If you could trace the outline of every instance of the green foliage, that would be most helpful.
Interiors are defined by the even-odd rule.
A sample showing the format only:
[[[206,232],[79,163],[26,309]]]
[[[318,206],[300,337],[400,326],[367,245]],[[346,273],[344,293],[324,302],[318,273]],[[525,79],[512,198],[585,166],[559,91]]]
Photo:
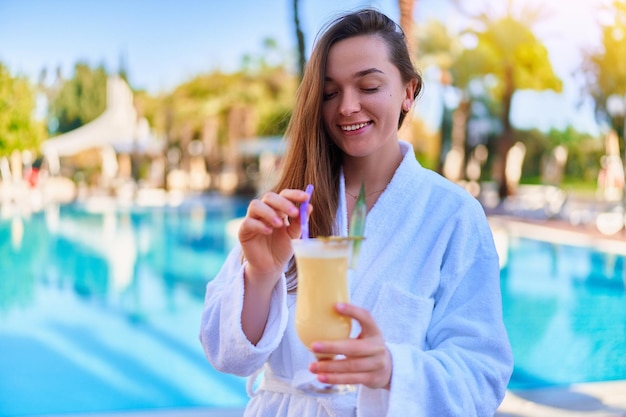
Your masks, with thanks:
[[[574,147],[579,145],[585,142],[589,137],[589,135],[577,131],[571,126],[567,126],[565,130],[558,130],[553,128],[548,132],[547,136],[550,147],[553,148],[559,145],[563,145],[567,147]]]
[[[542,162],[549,151],[551,149],[548,137],[539,130],[533,129],[527,131],[515,130],[515,141],[521,141],[526,147],[526,153],[522,169],[522,177],[524,178],[541,177]]]
[[[491,156],[495,153],[500,161],[505,161],[508,149],[514,144],[514,133],[510,118],[513,97],[516,91],[524,89],[539,91],[549,89],[559,92],[562,90],[562,82],[553,71],[546,48],[534,35],[531,26],[541,14],[539,9],[525,8],[516,18],[513,14],[513,0],[509,0],[505,17],[493,18],[487,12],[474,16],[479,29],[466,30],[463,36],[473,39],[473,45],[463,49],[454,62],[451,71],[454,85],[464,91],[466,104],[473,99],[473,85],[480,85],[482,89],[497,106],[492,107],[496,112],[502,128],[498,141],[499,146],[491,146],[490,163],[495,159]],[[506,179],[505,163],[498,164],[500,182],[498,190],[500,197],[506,197],[509,192]],[[461,4],[461,0],[453,0],[458,8]]]
[[[600,104],[604,105],[607,97],[611,94],[626,94],[626,62],[624,58],[626,55],[626,0],[613,0],[613,8],[615,19],[611,23],[601,26],[602,32],[602,50],[583,53],[585,60],[584,68],[588,77],[588,86],[591,92],[604,99]]]
[[[585,74],[587,92],[593,97],[597,112],[602,118],[610,119],[606,106],[607,98],[613,94],[626,95],[626,0],[613,0],[611,9],[614,21],[601,26],[602,34],[602,47],[598,50],[582,50],[583,58],[582,68]],[[624,124],[622,120],[613,120],[613,127],[620,131]]]
[[[103,113],[106,107],[106,97],[107,73],[103,66],[93,69],[86,64],[80,62],[75,65],[73,78],[64,82],[58,94],[52,101],[50,105],[51,116],[57,120],[58,123],[57,134],[64,133],[77,128],[93,120]]]
[[[600,164],[599,162],[604,150],[602,141],[575,130],[571,125],[564,130],[551,129],[547,134],[535,129],[522,131],[515,130],[515,139],[523,142],[526,147],[526,154],[523,165],[522,182],[527,183],[539,183],[545,162],[552,150],[559,145],[564,145],[568,151],[568,157],[564,172],[564,180],[583,182],[592,182],[596,180]]]
[[[502,101],[507,93],[508,83],[512,83],[513,90],[525,89],[538,90],[552,89],[557,92],[562,91],[562,82],[555,74],[552,68],[546,48],[534,35],[531,29],[525,24],[510,16],[503,18],[485,22],[485,30],[468,32],[476,37],[476,46],[463,50],[453,68],[453,76],[458,86],[465,89],[472,80],[479,79],[489,76],[495,81],[490,84],[492,94],[495,100]]]
[[[443,84],[450,84],[461,93],[459,106],[455,110],[447,109],[466,122],[470,118],[487,119],[492,127],[489,135],[500,134],[500,138],[491,137],[489,159],[484,172],[488,172],[496,156],[504,159],[505,146],[498,146],[494,140],[510,140],[512,134],[510,120],[511,103],[515,92],[522,89],[541,90],[550,89],[560,92],[563,85],[553,71],[546,48],[534,35],[530,26],[542,15],[538,9],[522,9],[516,18],[512,15],[512,1],[508,1],[508,13],[503,17],[493,17],[485,13],[474,15],[474,29],[463,30],[458,36],[451,35],[441,22],[430,22],[421,28],[418,36],[420,45],[419,60],[422,65],[435,65],[441,70]],[[442,140],[444,144],[452,141],[452,117],[442,120]],[[487,114],[474,114],[466,109],[475,109],[479,101]],[[466,132],[456,132],[457,146],[463,144]],[[462,8],[462,1],[456,0],[457,7]],[[444,145],[440,148],[445,151],[448,147]],[[538,165],[531,170],[539,170]]]
[[[12,77],[7,68],[0,62],[0,156],[10,154],[15,150],[36,149],[43,140],[45,135],[43,124],[33,119],[35,105],[35,92],[26,78]]]
[[[576,143],[568,147],[568,159],[565,168],[565,181],[571,183],[576,182],[580,182],[597,184],[598,173],[601,166],[600,162],[601,158],[604,153],[604,145],[602,141],[588,136],[584,136]]]
[[[172,92],[161,97],[151,97],[144,93],[138,95],[136,100],[156,131],[168,136],[171,143],[182,142],[184,134],[195,138],[201,138],[207,120],[216,118],[220,127],[218,134],[220,143],[226,143],[228,134],[229,116],[232,109],[243,109],[250,119],[249,134],[260,136],[283,135],[289,119],[298,82],[296,75],[290,74],[283,66],[273,67],[266,65],[254,65],[254,69],[232,73],[225,73],[218,71],[200,75],[185,83],[180,85]]]
[[[433,65],[443,70],[449,70],[453,64],[453,61],[460,51],[460,43],[458,38],[449,33],[442,21],[433,20],[418,28],[418,39],[419,49],[417,53],[419,67],[424,68]]]

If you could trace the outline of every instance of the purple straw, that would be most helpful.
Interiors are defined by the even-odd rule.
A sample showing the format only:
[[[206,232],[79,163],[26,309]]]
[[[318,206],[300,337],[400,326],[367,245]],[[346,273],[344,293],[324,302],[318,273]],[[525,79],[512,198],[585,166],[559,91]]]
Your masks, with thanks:
[[[301,239],[309,239],[309,232],[308,213],[308,208],[312,193],[314,188],[312,184],[308,184],[305,190],[309,197],[300,205],[300,211],[301,233]]]

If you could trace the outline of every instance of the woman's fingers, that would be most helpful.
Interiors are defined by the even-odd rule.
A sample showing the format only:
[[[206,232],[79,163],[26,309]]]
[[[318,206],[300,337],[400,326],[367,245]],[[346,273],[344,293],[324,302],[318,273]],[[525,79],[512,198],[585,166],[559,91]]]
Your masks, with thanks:
[[[334,341],[326,341],[314,342],[312,345],[312,349],[314,353],[320,354],[343,355],[350,358],[360,358],[364,357],[368,358],[384,354],[386,347],[382,338],[383,337],[370,337],[364,338],[360,336],[358,339],[349,339]]]
[[[338,357],[334,360],[324,360],[315,362],[311,364],[312,370],[319,372],[332,373],[336,373],[340,372],[345,373],[373,372],[378,370],[385,366],[386,347],[381,349],[376,349],[377,354],[367,355]]]
[[[390,383],[392,370],[392,359],[379,328],[369,311],[347,303],[340,303],[335,306],[339,313],[357,320],[360,324],[362,329],[357,339],[349,339],[334,341],[319,341],[312,344],[312,350],[316,353],[343,355],[341,359],[318,361],[310,365],[311,372],[318,374],[318,379],[323,382],[332,383],[363,384],[372,388],[388,388]]]
[[[278,226],[285,224],[285,217],[294,219],[299,218],[299,210],[297,204],[304,202],[308,197],[307,193],[301,190],[285,189],[278,194],[273,192],[269,192],[263,195],[261,199],[253,200],[249,206],[248,215],[258,218],[263,219],[266,223]]]
[[[381,339],[379,347],[375,347],[372,351],[368,348],[362,350],[359,356],[354,356],[346,355],[345,358],[340,358],[332,360],[322,360],[310,364],[309,368],[311,372],[317,374],[318,378],[321,382],[336,384],[362,384],[371,388],[389,388],[391,379],[393,365],[391,356]],[[374,354],[364,354],[367,352],[377,352]],[[360,341],[354,340],[355,343]]]
[[[359,322],[361,329],[361,336],[364,337],[372,336],[381,334],[381,332],[373,317],[369,311],[363,308],[347,303],[338,303],[334,306],[339,314],[353,318]]]
[[[273,229],[289,226],[293,221],[288,219],[299,219],[299,211],[296,204],[306,200],[308,196],[303,190],[283,190],[280,194],[269,192],[265,194],[259,199],[252,200],[249,205],[246,216],[243,221],[241,226],[239,235],[240,239],[244,241],[252,237],[258,233],[266,235],[272,233]]]
[[[309,368],[311,372],[317,374],[319,380],[323,382],[337,384],[362,384],[371,388],[389,388],[392,374],[392,360],[390,352],[384,347],[381,349],[375,349],[377,353],[373,355],[357,356],[358,357],[348,355],[344,358],[340,358],[333,360],[324,360],[315,362],[310,364]]]
[[[273,210],[276,215],[282,219],[286,215],[290,217],[296,217],[299,213],[297,208],[293,201],[289,197],[289,193],[286,192],[289,190],[283,190],[280,195],[272,192],[266,193],[261,199],[262,203],[263,203],[269,208]]]
[[[381,332],[374,319],[369,311],[360,307],[347,303],[338,303],[334,306],[339,314],[349,317],[358,321],[361,327],[361,331],[357,339],[346,339],[334,341],[316,341],[311,347],[314,353],[321,353],[340,354],[354,357],[380,354],[385,347]]]
[[[372,380],[372,375],[370,372],[356,373],[339,373],[326,372],[322,373],[318,373],[318,381],[329,384],[361,384],[375,389],[379,388],[383,388],[387,385],[381,386],[377,386],[371,382]]]

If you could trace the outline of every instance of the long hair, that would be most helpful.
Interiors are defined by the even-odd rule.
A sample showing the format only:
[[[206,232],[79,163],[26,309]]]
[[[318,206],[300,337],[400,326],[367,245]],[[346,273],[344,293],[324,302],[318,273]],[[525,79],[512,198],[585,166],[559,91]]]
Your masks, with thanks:
[[[404,83],[417,79],[417,87],[414,94],[416,99],[422,87],[422,78],[414,67],[409,54],[404,33],[395,22],[382,13],[374,9],[367,8],[335,18],[320,31],[297,92],[295,105],[285,134],[287,145],[280,174],[273,190],[277,192],[286,188],[295,188],[302,189],[309,183],[315,186],[311,202],[314,207],[309,223],[311,237],[329,236],[333,233],[336,222],[335,218],[338,205],[339,178],[342,159],[342,152],[336,145],[324,127],[322,116],[323,93],[327,59],[329,51],[336,42],[352,37],[364,35],[378,35],[386,42],[390,61],[398,68]],[[293,277],[287,285],[292,291],[295,287],[295,266],[292,258],[287,276]],[[407,112],[399,113],[398,129],[402,124]]]

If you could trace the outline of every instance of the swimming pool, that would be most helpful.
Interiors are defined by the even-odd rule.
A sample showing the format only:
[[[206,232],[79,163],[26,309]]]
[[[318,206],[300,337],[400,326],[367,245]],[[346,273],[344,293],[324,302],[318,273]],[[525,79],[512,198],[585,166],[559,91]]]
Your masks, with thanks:
[[[123,208],[71,205],[24,217],[14,216],[0,219],[0,417],[141,410],[207,408],[242,408],[247,401],[244,379],[216,372],[206,361],[197,337],[206,281],[218,271],[231,243],[225,231],[225,223],[244,214],[246,200],[215,195],[187,201],[179,207],[153,208]],[[585,249],[526,239],[511,239],[508,243],[507,265],[502,272],[504,316],[517,363],[510,388],[531,388],[575,382],[626,378],[626,355],[622,354],[626,341],[625,258]]]
[[[76,204],[35,214],[25,219],[16,216],[0,222],[0,416],[102,412],[120,410],[196,408],[242,408],[247,401],[244,379],[217,373],[205,359],[198,337],[205,282],[217,272],[223,261],[228,244],[223,225],[230,219],[243,215],[245,206],[241,200],[215,196],[185,203],[175,208],[109,210],[90,211]]]
[[[626,258],[621,255],[598,251],[587,247],[558,244],[524,238],[514,238],[509,240],[508,263],[501,273],[504,318],[513,350],[515,362],[515,369],[509,385],[510,389],[524,389],[571,384],[571,383],[626,379]]]

